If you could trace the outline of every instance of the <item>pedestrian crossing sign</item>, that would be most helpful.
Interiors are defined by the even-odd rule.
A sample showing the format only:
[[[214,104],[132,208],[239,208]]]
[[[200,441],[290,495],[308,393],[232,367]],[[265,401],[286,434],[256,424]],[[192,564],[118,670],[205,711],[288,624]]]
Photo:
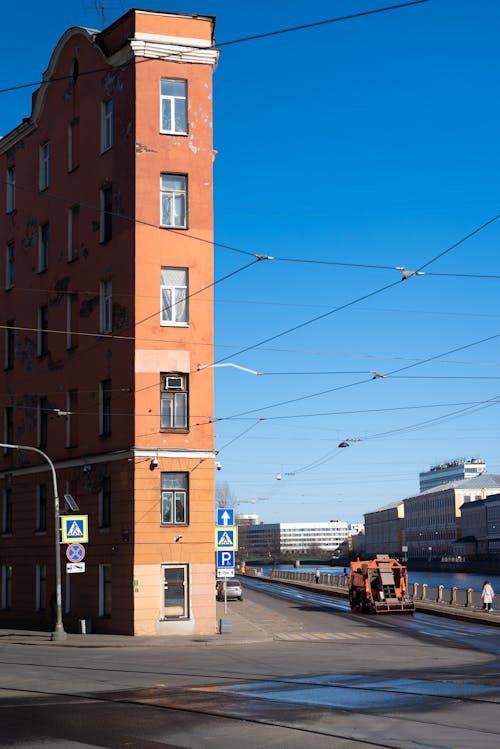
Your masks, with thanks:
[[[88,542],[88,515],[68,515],[61,517],[61,529],[62,543],[66,543],[70,544],[74,542],[84,543]]]
[[[216,550],[238,550],[238,540],[237,527],[233,526],[231,527],[218,527],[214,530],[216,534],[215,539],[215,544]]]

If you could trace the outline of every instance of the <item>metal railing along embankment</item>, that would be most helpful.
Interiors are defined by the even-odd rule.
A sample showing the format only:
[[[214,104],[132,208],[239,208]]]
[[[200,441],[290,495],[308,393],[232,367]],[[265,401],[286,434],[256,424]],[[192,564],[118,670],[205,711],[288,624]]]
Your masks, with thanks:
[[[417,610],[460,618],[471,618],[500,626],[500,612],[487,612],[482,609],[481,593],[470,588],[462,589],[442,585],[432,586],[415,582],[410,584],[409,589]],[[249,567],[246,571],[246,575],[267,580],[273,582],[280,582],[330,593],[347,599],[349,591],[349,575],[336,575],[327,573],[321,574],[317,583],[314,573],[301,571],[271,570],[266,577],[262,569]]]

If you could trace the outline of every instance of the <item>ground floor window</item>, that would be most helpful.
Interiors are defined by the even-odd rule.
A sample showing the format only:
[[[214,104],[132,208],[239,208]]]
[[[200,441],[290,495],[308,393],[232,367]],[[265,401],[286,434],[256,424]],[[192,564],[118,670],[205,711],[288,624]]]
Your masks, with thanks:
[[[162,565],[162,618],[187,618],[189,615],[189,573],[188,565]]]
[[[47,583],[46,568],[46,564],[37,564],[36,567],[35,610],[38,611],[44,611],[46,607],[46,587]]]
[[[2,609],[10,609],[12,606],[12,585],[13,569],[11,565],[1,565],[1,595],[0,604]]]
[[[99,567],[99,616],[111,616],[111,611],[112,588],[111,565],[109,564],[101,564]]]

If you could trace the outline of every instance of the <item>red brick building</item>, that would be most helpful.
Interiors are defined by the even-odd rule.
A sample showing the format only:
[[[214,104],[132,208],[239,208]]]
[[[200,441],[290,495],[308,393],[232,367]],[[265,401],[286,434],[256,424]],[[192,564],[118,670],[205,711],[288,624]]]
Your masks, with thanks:
[[[71,494],[90,523],[84,574],[66,574],[65,545],[61,546],[63,623],[68,632],[82,619],[91,619],[93,631],[132,634],[184,635],[214,632],[214,514],[213,369],[196,370],[199,364],[213,362],[213,215],[212,74],[219,56],[213,45],[214,18],[133,10],[100,33],[76,27],[67,30],[53,52],[42,83],[33,96],[31,116],[0,140],[1,169],[0,224],[4,256],[0,319],[4,340],[0,415],[3,420],[3,443],[37,447],[55,464],[60,496]],[[0,624],[51,627],[51,600],[56,584],[53,492],[49,464],[36,454],[3,447],[0,474],[2,505],[0,544]]]

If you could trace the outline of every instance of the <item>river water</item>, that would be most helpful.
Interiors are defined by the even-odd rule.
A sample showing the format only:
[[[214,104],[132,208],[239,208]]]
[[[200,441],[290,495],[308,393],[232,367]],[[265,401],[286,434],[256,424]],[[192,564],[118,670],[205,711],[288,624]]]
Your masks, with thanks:
[[[470,588],[476,591],[481,591],[486,576],[472,573],[458,572],[454,573],[446,572],[414,571],[408,570],[409,583],[416,582],[433,586],[443,585],[446,588],[457,587],[455,588],[464,590]],[[309,572],[313,572],[318,568],[322,574],[340,575],[344,574],[344,567],[321,566],[308,565],[304,564],[297,568],[292,565],[275,565],[274,569],[279,570],[284,570]],[[500,575],[491,575],[487,577],[494,589],[500,595]],[[271,564],[262,568],[266,576],[272,568]]]

